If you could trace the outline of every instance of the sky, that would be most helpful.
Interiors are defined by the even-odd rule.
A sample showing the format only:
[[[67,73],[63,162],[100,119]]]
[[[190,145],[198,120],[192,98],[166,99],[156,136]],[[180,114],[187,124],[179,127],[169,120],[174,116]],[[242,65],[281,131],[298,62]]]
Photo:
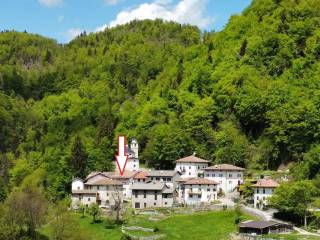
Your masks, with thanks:
[[[66,43],[84,31],[89,32],[95,32],[100,31],[107,27],[112,27],[123,24],[135,19],[150,19],[161,18],[167,20],[172,20],[181,23],[186,23],[196,25],[202,30],[213,31],[211,30],[219,31],[223,29],[231,15],[238,14],[242,12],[246,7],[250,5],[251,0],[0,0],[0,30],[9,30],[26,31],[31,33],[35,33],[55,39],[60,43]]]

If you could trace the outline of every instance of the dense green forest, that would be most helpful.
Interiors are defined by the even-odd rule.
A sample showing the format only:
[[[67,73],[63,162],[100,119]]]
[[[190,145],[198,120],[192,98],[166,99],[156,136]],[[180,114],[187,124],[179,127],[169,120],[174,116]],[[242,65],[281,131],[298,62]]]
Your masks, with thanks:
[[[97,33],[83,34],[65,45],[37,35],[12,31],[0,32],[0,199],[4,200],[9,192],[17,186],[25,186],[31,183],[43,187],[47,198],[53,200],[62,199],[67,195],[72,177],[77,175],[82,177],[92,170],[111,170],[116,148],[116,138],[119,133],[138,138],[141,149],[141,161],[153,168],[172,169],[174,161],[195,151],[197,155],[217,163],[230,163],[253,169],[277,169],[278,165],[291,163],[293,175],[297,180],[320,178],[320,7],[319,0],[255,0],[241,15],[233,16],[222,32],[202,32],[197,27],[158,20],[136,21]]]

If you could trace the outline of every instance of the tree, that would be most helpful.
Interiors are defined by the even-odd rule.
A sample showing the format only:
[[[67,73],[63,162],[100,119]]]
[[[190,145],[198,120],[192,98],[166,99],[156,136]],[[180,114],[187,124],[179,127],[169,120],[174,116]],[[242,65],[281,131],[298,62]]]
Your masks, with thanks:
[[[116,222],[119,223],[120,223],[120,214],[123,207],[123,194],[121,188],[120,188],[117,186],[112,187],[115,188],[113,190],[112,196],[114,204],[112,207],[112,210],[115,211],[116,215]]]
[[[96,203],[94,203],[90,205],[88,209],[89,214],[92,216],[92,222],[94,223],[96,222],[98,217],[101,215],[101,210],[98,204]]]
[[[288,213],[295,214],[304,220],[304,226],[307,227],[307,219],[309,212],[310,205],[313,201],[314,197],[319,196],[319,191],[312,182],[306,180],[300,181],[281,184],[275,191],[271,198],[269,199],[270,205],[274,207],[283,213]]]
[[[49,215],[50,227],[52,239],[57,240],[63,240],[67,239],[74,240],[80,240],[91,239],[91,238],[87,233],[86,231],[80,228],[72,213],[68,210],[68,206],[70,206],[65,202],[67,201],[61,201],[56,204],[51,210]]]
[[[77,135],[75,139],[72,147],[72,151],[70,165],[73,172],[75,176],[82,178],[83,178],[86,176],[86,172],[87,154],[85,148],[83,144],[79,135]]]

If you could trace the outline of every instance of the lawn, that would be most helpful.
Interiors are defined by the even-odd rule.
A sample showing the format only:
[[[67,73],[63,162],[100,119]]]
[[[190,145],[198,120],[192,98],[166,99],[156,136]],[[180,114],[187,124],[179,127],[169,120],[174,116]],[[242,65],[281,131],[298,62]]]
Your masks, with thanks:
[[[235,215],[234,211],[211,211],[211,212],[188,214],[189,215],[182,215],[174,214],[165,219],[158,221],[150,221],[148,215],[131,215],[127,217],[126,226],[139,226],[149,228],[153,228],[157,227],[159,231],[151,234],[166,234],[164,239],[176,239],[193,240],[197,239],[208,240],[220,240],[227,239],[230,233],[237,231],[237,227],[234,223]],[[74,216],[82,229],[87,231],[90,236],[95,240],[119,240],[121,237],[121,227],[108,224],[106,220],[104,219],[99,223],[92,224],[90,217],[81,218],[77,213]],[[42,233],[50,238],[50,232],[49,230],[50,226],[47,226],[42,229]],[[129,233],[139,236],[151,235],[148,233],[136,231],[132,231]],[[249,219],[253,217],[244,216],[245,219]]]

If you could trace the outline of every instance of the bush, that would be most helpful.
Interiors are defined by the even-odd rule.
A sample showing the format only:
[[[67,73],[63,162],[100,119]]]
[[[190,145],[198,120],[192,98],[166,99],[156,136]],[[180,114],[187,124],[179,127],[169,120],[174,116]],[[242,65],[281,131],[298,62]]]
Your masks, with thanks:
[[[153,232],[159,232],[159,229],[156,225],[153,230]]]

